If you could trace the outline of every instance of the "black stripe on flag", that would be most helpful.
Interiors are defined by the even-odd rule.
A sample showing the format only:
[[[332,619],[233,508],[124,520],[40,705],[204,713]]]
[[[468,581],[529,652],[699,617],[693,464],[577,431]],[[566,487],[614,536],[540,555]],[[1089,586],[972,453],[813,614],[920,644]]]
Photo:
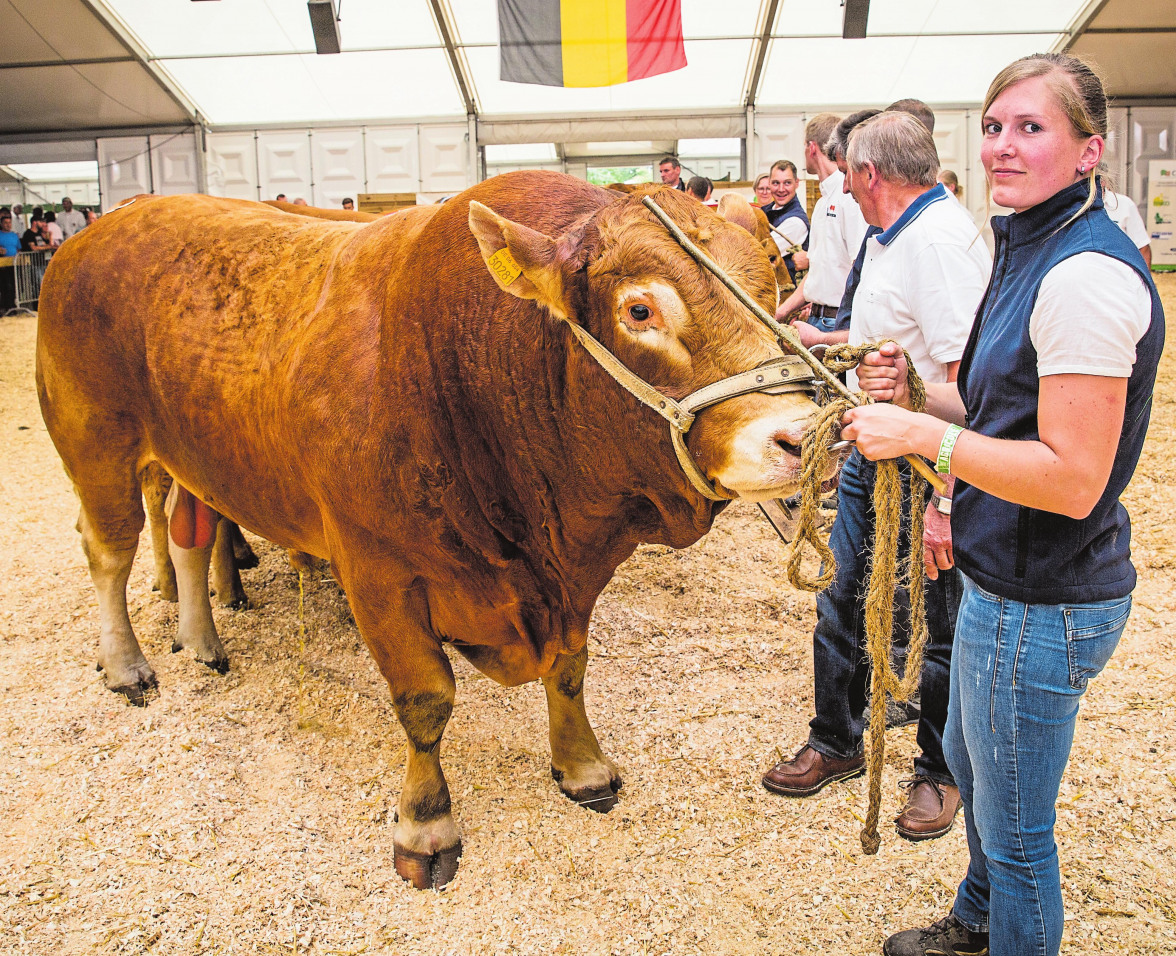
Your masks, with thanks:
[[[562,87],[564,83],[563,75],[560,0],[498,0],[498,11],[500,42],[500,78],[504,81]]]

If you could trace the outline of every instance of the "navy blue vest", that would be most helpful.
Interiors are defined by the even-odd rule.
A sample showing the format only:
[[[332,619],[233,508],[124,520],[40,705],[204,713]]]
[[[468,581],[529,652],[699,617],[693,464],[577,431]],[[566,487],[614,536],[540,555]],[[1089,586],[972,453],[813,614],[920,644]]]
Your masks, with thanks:
[[[1012,600],[1040,604],[1083,603],[1120,598],[1132,592],[1137,578],[1130,557],[1130,520],[1119,499],[1132,476],[1142,448],[1150,416],[1154,382],[1164,340],[1164,315],[1157,291],[1139,251],[1104,212],[1101,197],[1074,222],[1064,225],[1081,207],[1089,192],[1082,181],[1023,213],[993,219],[996,249],[993,271],[959,368],[958,387],[967,412],[969,429],[988,436],[1013,440],[1037,440],[1038,382],[1036,351],[1030,340],[1029,321],[1043,277],[1058,263],[1081,252],[1098,251],[1133,267],[1149,287],[1152,301],[1151,325],[1136,346],[1136,361],[1129,379],[1123,427],[1108,485],[1088,518],[1080,519],[1012,504],[957,480],[951,524],[956,561],[961,570],[987,591]]]

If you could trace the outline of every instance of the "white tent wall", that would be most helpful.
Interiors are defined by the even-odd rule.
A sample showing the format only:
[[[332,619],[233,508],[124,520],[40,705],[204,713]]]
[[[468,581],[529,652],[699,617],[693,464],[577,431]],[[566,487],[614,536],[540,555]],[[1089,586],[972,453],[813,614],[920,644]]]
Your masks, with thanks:
[[[415,193],[419,202],[425,203],[462,190],[476,181],[472,171],[467,126],[452,124],[400,126],[335,127],[207,133],[207,191],[213,195],[250,199],[271,199],[284,192],[290,201],[302,197],[312,204],[336,209],[344,197],[356,197],[361,193]]]
[[[151,165],[149,158],[149,136],[133,137],[99,138],[97,144],[99,183],[104,209],[109,210],[138,194],[152,192]]]

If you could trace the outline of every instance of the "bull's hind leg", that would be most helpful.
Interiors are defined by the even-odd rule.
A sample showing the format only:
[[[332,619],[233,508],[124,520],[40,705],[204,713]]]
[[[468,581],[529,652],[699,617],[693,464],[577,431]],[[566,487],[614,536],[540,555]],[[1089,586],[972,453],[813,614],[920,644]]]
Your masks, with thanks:
[[[147,509],[150,528],[155,569],[155,588],[163,600],[174,604],[178,599],[176,577],[169,555],[168,544],[168,523],[165,505],[172,482],[171,477],[158,462],[150,462],[141,472],[140,478]]]
[[[242,535],[236,523],[222,517],[218,524],[211,560],[212,590],[221,606],[237,609],[246,609],[249,603],[241,581],[235,551],[237,538]],[[254,567],[258,562],[254,556]]]
[[[622,780],[613,762],[603,755],[586,714],[583,695],[583,684],[588,654],[586,647],[574,655],[559,655],[550,674],[542,678],[548,703],[552,774],[565,795],[578,804],[599,812],[606,812],[615,806]]]
[[[100,632],[97,665],[104,674],[107,688],[124,695],[134,704],[144,706],[146,692],[157,685],[156,677],[140,648],[129,619],[126,596],[126,588],[143,523],[143,516],[139,488],[129,472],[125,488],[75,483],[81,506],[77,527],[82,536],[82,543],[99,603]]]
[[[216,631],[209,598],[208,575],[213,543],[204,546],[182,547],[175,541],[174,535],[168,534],[168,550],[176,572],[179,606],[177,634],[172,646],[173,653],[186,649],[191,650],[198,661],[223,674],[229,669],[228,657]],[[177,507],[183,506],[180,496],[191,494],[175,483],[168,499],[169,522],[174,521]]]

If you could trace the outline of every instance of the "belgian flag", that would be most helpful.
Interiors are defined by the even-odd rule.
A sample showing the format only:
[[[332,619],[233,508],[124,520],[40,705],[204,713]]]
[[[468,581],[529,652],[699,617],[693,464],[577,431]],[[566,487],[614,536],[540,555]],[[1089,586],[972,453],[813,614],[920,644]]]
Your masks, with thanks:
[[[615,85],[676,70],[686,66],[683,38],[680,0],[498,0],[501,80],[561,87],[598,87]]]

